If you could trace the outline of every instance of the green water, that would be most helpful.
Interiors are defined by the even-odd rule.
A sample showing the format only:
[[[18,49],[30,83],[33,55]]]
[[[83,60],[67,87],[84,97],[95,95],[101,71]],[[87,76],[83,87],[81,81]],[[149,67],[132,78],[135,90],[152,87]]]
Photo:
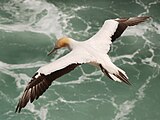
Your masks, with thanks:
[[[159,53],[160,49],[160,18],[159,11],[160,1],[148,0],[123,0],[121,1],[111,0],[48,0],[1,0],[0,3],[0,108],[0,120],[160,120],[160,95],[159,88],[160,84],[159,80],[160,76],[160,57]],[[152,16],[152,18],[146,22],[135,27],[131,27],[126,30],[122,37],[113,43],[111,50],[109,54],[113,62],[118,66],[127,72],[132,86],[128,86],[122,83],[119,83],[112,81],[106,77],[97,69],[88,65],[83,65],[77,68],[72,72],[60,78],[36,101],[32,104],[28,104],[25,109],[24,108],[20,114],[14,112],[18,101],[26,85],[30,80],[32,76],[40,66],[55,60],[68,52],[66,49],[59,50],[57,54],[50,57],[47,56],[48,51],[51,49],[56,39],[63,36],[68,36],[80,41],[86,40],[98,31],[98,30],[106,19],[122,17],[140,16],[143,15]]]

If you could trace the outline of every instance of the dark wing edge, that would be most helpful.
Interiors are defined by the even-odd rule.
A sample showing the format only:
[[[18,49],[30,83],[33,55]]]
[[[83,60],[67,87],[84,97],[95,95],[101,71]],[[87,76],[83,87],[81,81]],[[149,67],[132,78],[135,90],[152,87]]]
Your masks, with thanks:
[[[34,77],[39,73],[37,73],[33,76],[31,80],[28,84],[21,98],[20,99],[15,111],[16,112],[20,113],[22,108],[24,108],[30,100],[31,104],[36,98],[36,101],[39,97],[40,96],[46,91],[54,80],[58,78],[67,73],[68,73],[73,70],[78,66],[81,64],[75,63],[73,64],[71,64],[64,68],[53,72],[51,74],[45,75],[41,73],[39,74],[41,75],[36,78]]]
[[[118,70],[118,74],[112,74],[123,82],[127,84],[127,85],[131,85],[131,84],[128,79],[123,73]],[[109,72],[104,68],[103,67],[100,63],[99,66],[102,72],[107,76],[109,77],[107,78],[111,78],[109,79],[114,80],[112,77],[113,76],[110,76]]]
[[[121,36],[121,35],[125,30],[128,26],[133,26],[145,21],[146,19],[151,18],[149,16],[145,16],[143,17],[133,17],[129,18],[115,19],[115,21],[119,22],[118,26],[115,32],[111,37],[112,40],[110,41],[114,42],[116,39],[117,38]]]

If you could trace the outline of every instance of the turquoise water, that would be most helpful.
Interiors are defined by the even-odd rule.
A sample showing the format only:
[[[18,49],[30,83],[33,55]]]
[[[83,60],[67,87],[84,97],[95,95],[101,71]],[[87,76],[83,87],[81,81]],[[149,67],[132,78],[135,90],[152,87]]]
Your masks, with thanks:
[[[0,120],[159,120],[160,118],[160,94],[159,90],[160,82],[160,57],[159,53],[160,49],[160,18],[159,11],[160,1],[148,0],[124,0],[120,1],[112,0],[76,0],[21,0],[1,0],[0,3],[0,102]],[[50,57],[47,56],[48,51],[51,49],[56,39],[63,36],[68,36],[78,40],[82,41],[87,39],[96,33],[106,19],[122,17],[139,16],[142,15],[148,15],[153,17],[150,20],[135,27],[131,27],[126,30],[122,37],[117,40],[112,46],[112,48],[109,54],[113,62],[127,72],[127,73],[133,86],[128,86],[122,83],[115,82],[106,77],[97,69],[88,65],[83,65],[77,68],[72,72],[62,77],[55,81],[45,94],[32,104],[28,104],[25,109],[24,108],[20,114],[14,112],[18,101],[26,85],[30,80],[32,76],[40,66],[55,60],[68,52],[66,49],[59,50],[57,54]]]

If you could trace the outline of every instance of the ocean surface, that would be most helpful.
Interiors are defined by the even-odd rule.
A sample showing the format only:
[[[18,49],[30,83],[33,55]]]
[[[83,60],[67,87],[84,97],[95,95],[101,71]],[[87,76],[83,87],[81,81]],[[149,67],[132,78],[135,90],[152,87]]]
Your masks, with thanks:
[[[0,0],[0,120],[160,120],[160,0],[83,0]],[[129,17],[131,16],[151,16],[151,19],[134,27],[128,28],[122,36],[122,37],[113,43],[111,50],[109,54],[113,62],[118,66],[127,72],[132,86],[128,86],[123,83],[114,82],[102,74],[101,71],[89,65],[82,65],[70,73],[56,80],[48,90],[36,101],[32,104],[28,104],[25,109],[24,108],[20,114],[14,112],[19,99],[22,94],[25,87],[38,68],[68,53],[67,49],[63,49],[48,57],[47,54],[52,48],[56,39],[57,39],[63,36],[68,36],[80,41],[83,41],[89,38],[99,30],[106,19],[123,17]]]

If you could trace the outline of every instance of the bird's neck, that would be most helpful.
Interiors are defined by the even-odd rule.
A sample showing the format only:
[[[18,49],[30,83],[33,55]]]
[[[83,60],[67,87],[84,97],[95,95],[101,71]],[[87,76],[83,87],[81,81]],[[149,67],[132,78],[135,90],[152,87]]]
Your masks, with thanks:
[[[72,50],[76,48],[80,43],[80,42],[75,40],[71,38],[69,38],[70,40],[69,45],[68,45],[70,50]]]

